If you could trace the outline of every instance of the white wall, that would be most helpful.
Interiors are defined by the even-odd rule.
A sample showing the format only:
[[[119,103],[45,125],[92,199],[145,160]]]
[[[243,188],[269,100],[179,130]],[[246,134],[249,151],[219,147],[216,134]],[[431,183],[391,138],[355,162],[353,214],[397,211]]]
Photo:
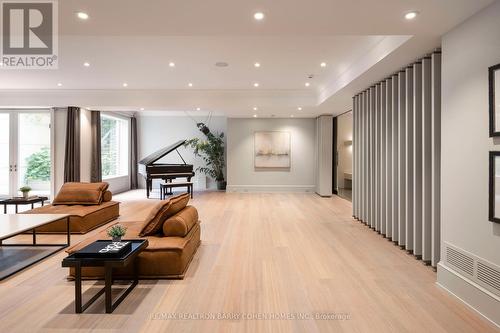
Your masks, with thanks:
[[[500,224],[495,224],[488,221],[488,150],[500,150],[500,142],[488,137],[488,67],[500,63],[500,0],[489,6],[443,36],[442,45],[443,56],[442,71],[442,170],[441,209],[442,231],[441,249],[445,248],[444,241],[497,265],[500,265]],[[465,277],[445,264],[445,251],[442,250],[441,261],[438,267],[438,282],[463,300],[500,325],[500,303],[498,297],[490,295]]]
[[[338,154],[337,177],[337,184],[338,188],[345,188],[344,177],[344,173],[352,173],[352,169],[353,155],[352,157],[353,147],[351,142],[351,145],[346,145],[346,141],[353,141],[353,116],[352,112],[348,112],[337,117],[337,148]]]
[[[228,191],[315,191],[316,148],[315,143],[316,138],[315,119],[248,119],[230,118],[227,122],[227,171]],[[254,166],[254,135],[255,131],[287,131],[291,133],[291,167],[289,171],[255,171]]]
[[[332,181],[333,179],[332,171],[333,165],[332,166],[334,152],[333,145],[333,117],[330,115],[322,115],[316,119],[316,148],[315,152],[317,169],[316,170],[316,193],[322,196],[328,197],[333,195]]]
[[[137,122],[138,150],[139,160],[156,151],[172,144],[182,139],[190,139],[195,137],[206,138],[197,128],[194,120],[189,117],[175,116],[142,116],[138,113]],[[212,132],[222,132],[226,133],[226,117],[212,117],[210,123],[206,123],[206,117],[196,117],[196,122],[203,122],[208,125]],[[194,156],[191,148],[186,148],[182,147],[178,149],[186,162],[194,165],[194,169],[205,164],[202,159]],[[208,188],[215,188],[215,182],[206,179],[206,176],[200,172],[195,171],[196,175],[193,179],[195,189],[200,190]],[[178,154],[174,152],[157,162],[170,163],[183,163]],[[139,183],[141,188],[145,188],[145,183],[142,177],[139,175]],[[158,187],[157,180],[153,185],[154,189]]]

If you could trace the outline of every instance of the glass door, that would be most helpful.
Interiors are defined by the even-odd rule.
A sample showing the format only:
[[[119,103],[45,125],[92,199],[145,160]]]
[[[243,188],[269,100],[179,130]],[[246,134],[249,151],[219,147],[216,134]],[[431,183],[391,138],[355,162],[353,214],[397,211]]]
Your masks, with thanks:
[[[11,168],[10,137],[10,113],[0,111],[0,197],[5,197],[11,195],[11,187],[10,174]]]
[[[30,195],[37,195],[50,196],[51,184],[51,132],[50,128],[51,114],[48,110],[36,110],[0,111],[0,196],[21,196],[20,187],[27,186],[31,188]]]
[[[28,186],[32,189],[30,195],[50,196],[51,159],[50,146],[50,112],[18,112],[17,117],[18,128],[17,149],[17,188],[24,186]]]

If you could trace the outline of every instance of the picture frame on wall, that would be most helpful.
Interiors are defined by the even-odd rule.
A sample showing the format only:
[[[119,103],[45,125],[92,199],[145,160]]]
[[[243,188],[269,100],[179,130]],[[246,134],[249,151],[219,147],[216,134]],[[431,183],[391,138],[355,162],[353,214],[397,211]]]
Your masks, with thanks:
[[[257,170],[289,170],[291,166],[291,137],[290,132],[282,131],[258,131],[254,133],[254,168]]]
[[[500,151],[490,151],[489,154],[489,221],[497,223],[500,223]]]
[[[490,137],[500,136],[500,64],[489,67],[489,103]]]

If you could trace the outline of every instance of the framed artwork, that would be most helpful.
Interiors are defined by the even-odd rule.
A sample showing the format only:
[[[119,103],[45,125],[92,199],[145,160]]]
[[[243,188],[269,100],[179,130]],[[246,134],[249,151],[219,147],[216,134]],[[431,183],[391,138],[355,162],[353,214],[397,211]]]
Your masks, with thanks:
[[[279,131],[260,131],[254,133],[254,167],[257,169],[289,169],[291,165],[291,137],[289,132]]]
[[[489,68],[489,101],[490,137],[500,136],[500,64],[498,64]]]
[[[500,223],[500,151],[490,151],[489,156],[489,220],[493,222]]]

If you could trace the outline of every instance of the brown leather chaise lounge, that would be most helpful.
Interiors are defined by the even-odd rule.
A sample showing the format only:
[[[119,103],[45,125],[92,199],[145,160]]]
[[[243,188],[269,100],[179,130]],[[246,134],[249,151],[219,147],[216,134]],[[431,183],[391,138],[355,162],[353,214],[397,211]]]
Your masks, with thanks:
[[[112,195],[108,188],[108,183],[103,182],[99,183],[82,183],[70,182],[63,185],[51,204],[33,209],[22,213],[25,214],[70,214],[70,231],[74,234],[84,234],[100,226],[110,222],[119,216],[119,202],[111,201]],[[36,229],[37,233],[66,233],[66,223],[64,219]]]
[[[195,207],[187,205],[190,195],[186,193],[166,200],[162,200],[154,207],[145,221],[125,222],[119,222],[128,229],[123,239],[147,239],[149,243],[148,247],[140,253],[136,259],[139,277],[143,279],[182,279],[200,243],[200,222],[198,218],[198,213]],[[67,250],[69,254],[76,252],[92,242],[101,239],[110,239],[105,230],[82,241]],[[86,279],[103,279],[103,267],[82,267],[82,277]],[[113,274],[114,278],[127,277],[132,277],[132,264],[124,269],[114,269]],[[70,267],[70,278],[74,276],[74,270]]]

